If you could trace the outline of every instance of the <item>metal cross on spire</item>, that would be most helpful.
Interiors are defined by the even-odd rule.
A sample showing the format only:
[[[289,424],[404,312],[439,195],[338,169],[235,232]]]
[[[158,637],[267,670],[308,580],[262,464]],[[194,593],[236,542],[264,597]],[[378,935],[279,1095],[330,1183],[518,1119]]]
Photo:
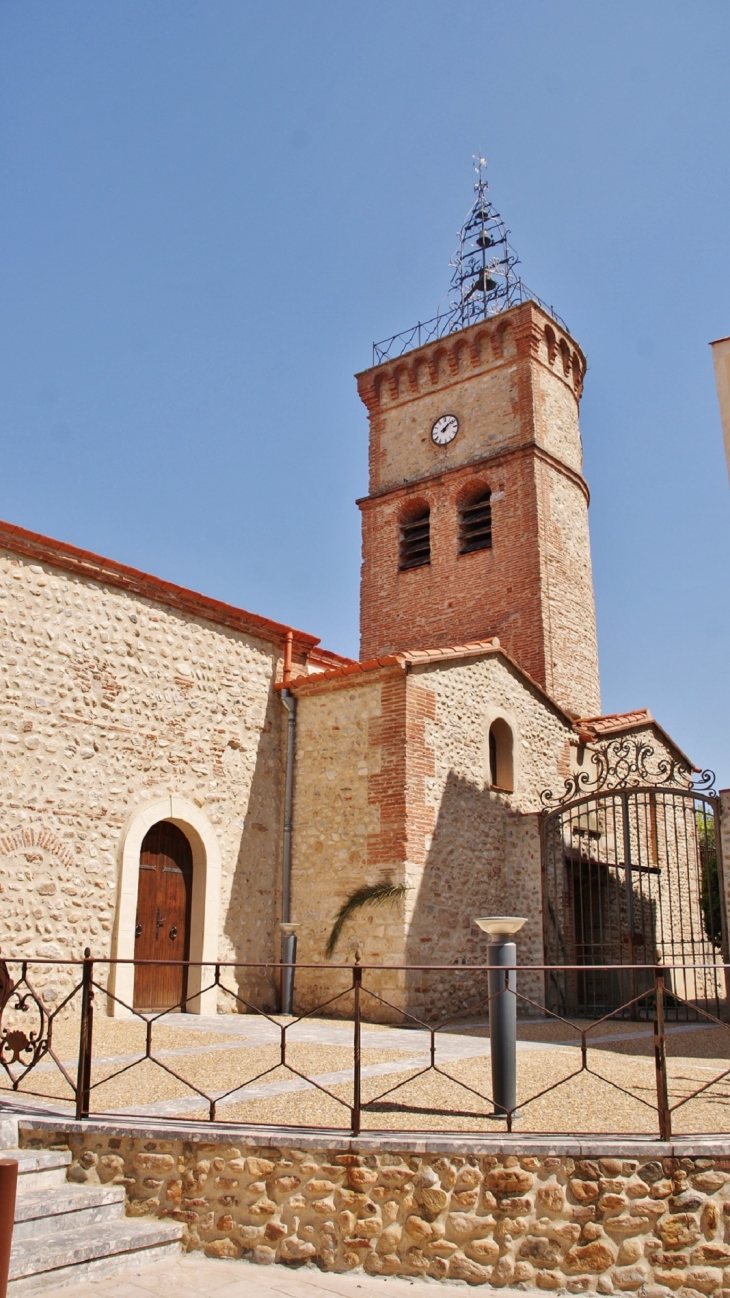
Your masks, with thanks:
[[[459,244],[450,263],[453,269],[449,298],[449,310],[455,321],[454,327],[463,328],[479,320],[495,314],[520,301],[520,281],[513,271],[519,260],[508,241],[508,232],[501,217],[489,200],[486,176],[486,159],[479,153],[472,158],[477,178],[474,184],[475,198],[459,234]]]

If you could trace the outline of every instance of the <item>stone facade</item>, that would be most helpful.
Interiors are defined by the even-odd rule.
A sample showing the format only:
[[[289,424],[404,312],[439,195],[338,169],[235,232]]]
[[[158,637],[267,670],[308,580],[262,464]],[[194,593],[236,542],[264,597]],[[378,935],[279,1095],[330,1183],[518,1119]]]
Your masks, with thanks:
[[[457,643],[498,635],[507,650],[560,704],[581,716],[600,710],[596,632],[587,516],[588,490],[583,479],[578,407],[586,363],[579,347],[532,301],[358,375],[359,390],[370,417],[370,480],[368,497],[359,502],[363,515],[363,562],[361,592],[361,652],[364,659],[398,651]],[[476,491],[492,492],[492,549],[459,554],[458,521],[460,504]],[[398,571],[400,520],[424,507],[430,508],[431,560],[424,566]],[[459,434],[446,446],[435,446],[429,434],[434,421],[446,412],[459,418]]]
[[[76,1182],[122,1183],[128,1191],[128,1215],[169,1217],[184,1223],[186,1247],[214,1257],[247,1258],[258,1263],[308,1263],[335,1273],[362,1268],[370,1275],[423,1276],[472,1284],[608,1294],[641,1291],[642,1298],[730,1294],[730,1158],[593,1151],[588,1154],[486,1154],[462,1141],[452,1152],[424,1153],[406,1145],[373,1152],[307,1147],[248,1147],[240,1139],[203,1142],[90,1132],[69,1137],[74,1156],[68,1178]],[[28,1132],[23,1136],[26,1144],[58,1143],[59,1133]]]
[[[259,635],[250,634],[244,614],[171,587],[107,563],[96,579],[90,578],[91,556],[15,531],[0,538],[0,612],[3,682],[0,716],[3,768],[3,809],[0,830],[0,941],[4,954],[77,959],[87,944],[98,958],[113,955],[121,854],[128,820],[147,805],[172,794],[190,801],[207,820],[222,854],[219,958],[266,960],[277,956],[283,776],[283,708],[272,687],[281,670],[287,628],[252,618]],[[317,642],[305,636],[295,646],[300,660]],[[48,1003],[64,991],[55,970]]]
[[[437,654],[409,654],[292,683],[298,701],[298,740],[294,810],[294,916],[299,926],[299,958],[303,963],[323,961],[328,934],[340,905],[357,888],[387,878],[408,888],[404,898],[362,910],[347,923],[335,960],[352,960],[358,951],[364,964],[484,963],[487,938],[474,926],[474,916],[502,911],[508,895],[511,910],[530,917],[520,941],[520,958],[540,964],[543,952],[539,825],[540,790],[558,787],[569,772],[577,741],[570,720],[492,642]],[[454,1003],[451,982],[395,973],[381,976],[377,987],[401,1006],[438,1014]],[[512,734],[514,785],[512,792],[492,787],[489,754],[489,727],[500,718]],[[323,973],[302,970],[297,979],[298,1003],[308,1008],[331,995],[334,982]]]

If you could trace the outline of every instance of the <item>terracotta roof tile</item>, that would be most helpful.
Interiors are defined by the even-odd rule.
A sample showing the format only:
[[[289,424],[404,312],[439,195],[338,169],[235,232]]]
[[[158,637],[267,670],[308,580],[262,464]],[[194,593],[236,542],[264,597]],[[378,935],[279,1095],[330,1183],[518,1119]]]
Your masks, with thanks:
[[[618,733],[630,728],[649,725],[654,719],[650,711],[645,708],[635,710],[621,714],[608,714],[594,717],[580,718],[575,721],[575,728],[579,730],[592,731],[599,735]]]

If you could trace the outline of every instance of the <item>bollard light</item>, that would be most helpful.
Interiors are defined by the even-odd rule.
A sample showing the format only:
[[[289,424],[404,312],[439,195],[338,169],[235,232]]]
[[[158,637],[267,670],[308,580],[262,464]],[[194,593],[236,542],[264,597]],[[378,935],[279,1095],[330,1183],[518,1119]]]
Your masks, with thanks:
[[[294,966],[296,962],[297,944],[296,928],[300,925],[288,922],[280,924],[282,939],[282,965],[289,966],[281,969],[280,1014],[291,1016],[293,1012]]]
[[[515,1116],[516,1102],[516,972],[513,967],[505,974],[505,967],[516,965],[516,945],[512,937],[528,922],[525,917],[503,916],[476,917],[474,922],[489,936],[488,957],[489,972],[488,977],[491,1066],[494,1109],[492,1116],[504,1118],[511,1114]]]

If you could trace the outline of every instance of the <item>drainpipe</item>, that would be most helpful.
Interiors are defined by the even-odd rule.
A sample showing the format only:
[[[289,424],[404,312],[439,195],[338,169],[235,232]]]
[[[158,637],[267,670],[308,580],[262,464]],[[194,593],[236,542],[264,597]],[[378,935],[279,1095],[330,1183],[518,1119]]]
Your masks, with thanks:
[[[281,945],[281,963],[292,967],[281,969],[280,1013],[287,1015],[292,1014],[294,974],[293,966],[296,960],[297,937],[291,919],[292,816],[296,722],[296,700],[287,687],[291,679],[291,668],[293,632],[287,631],[283,671],[284,688],[281,693],[281,700],[288,712],[286,758],[283,842]]]

